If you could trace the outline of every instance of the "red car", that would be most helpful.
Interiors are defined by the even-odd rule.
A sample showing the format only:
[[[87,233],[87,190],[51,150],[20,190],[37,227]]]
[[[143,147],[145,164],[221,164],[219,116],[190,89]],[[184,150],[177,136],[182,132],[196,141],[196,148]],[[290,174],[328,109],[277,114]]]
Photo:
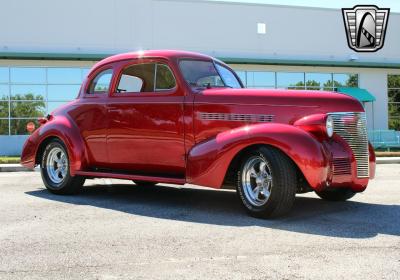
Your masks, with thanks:
[[[375,176],[375,157],[373,149],[367,140],[366,117],[363,106],[354,98],[338,93],[319,91],[303,91],[256,89],[246,89],[234,71],[222,62],[206,55],[177,51],[144,51],[113,56],[98,62],[83,83],[77,99],[59,108],[40,121],[41,125],[26,141],[22,154],[22,163],[29,168],[40,165],[44,184],[52,192],[58,194],[73,194],[81,189],[85,179],[98,178],[114,178],[132,180],[137,184],[152,185],[157,183],[194,184],[214,188],[235,188],[244,207],[251,215],[259,217],[275,217],[288,212],[293,205],[296,193],[315,191],[321,198],[329,200],[345,200],[366,189],[369,180]]]

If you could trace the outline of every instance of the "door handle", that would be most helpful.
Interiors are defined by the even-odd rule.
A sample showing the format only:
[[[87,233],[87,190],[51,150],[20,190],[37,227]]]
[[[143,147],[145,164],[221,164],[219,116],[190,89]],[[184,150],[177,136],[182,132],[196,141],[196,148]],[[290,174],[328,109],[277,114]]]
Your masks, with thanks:
[[[119,107],[114,107],[110,106],[109,108],[108,106],[108,111],[111,112],[122,112],[122,109],[117,108]]]

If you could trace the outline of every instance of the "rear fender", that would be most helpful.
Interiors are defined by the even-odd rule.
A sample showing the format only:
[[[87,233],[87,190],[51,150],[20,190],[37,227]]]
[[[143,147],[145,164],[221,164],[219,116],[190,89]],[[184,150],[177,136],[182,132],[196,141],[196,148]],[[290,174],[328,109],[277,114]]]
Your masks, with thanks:
[[[199,143],[192,148],[188,156],[187,179],[189,183],[201,185],[216,188],[220,188],[222,184],[229,166],[232,160],[239,152],[247,147],[254,145],[269,145],[277,148],[287,155],[298,167],[312,188],[318,190],[323,188],[328,177],[329,171],[329,164],[328,157],[322,145],[309,133],[299,128],[290,125],[282,124],[257,124],[245,126],[220,133],[215,137],[206,141]]]
[[[23,148],[21,159],[21,161],[25,166],[32,167],[37,164],[36,159],[40,151],[39,148],[50,138],[55,137],[60,139],[65,145],[68,153],[70,164],[70,172],[73,177],[77,170],[82,170],[87,164],[87,156],[84,142],[80,135],[79,129],[74,124],[72,120],[65,116],[57,115],[59,116],[54,116],[31,135],[27,140]]]

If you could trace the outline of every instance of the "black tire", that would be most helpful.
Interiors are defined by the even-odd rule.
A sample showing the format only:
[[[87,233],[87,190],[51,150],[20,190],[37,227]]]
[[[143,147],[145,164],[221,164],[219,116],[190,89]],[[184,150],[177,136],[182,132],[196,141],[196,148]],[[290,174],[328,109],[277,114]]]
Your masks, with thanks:
[[[62,141],[58,139],[54,139],[46,146],[42,154],[41,163],[41,176],[46,188],[51,192],[55,194],[65,195],[74,194],[78,193],[82,188],[86,178],[79,176],[71,176],[70,173],[69,163],[70,163],[67,151]],[[49,174],[48,168],[48,160],[50,155],[57,152],[55,151],[60,151],[65,154],[66,159],[65,170],[65,174],[59,183],[52,180],[52,175]]]
[[[246,210],[251,216],[259,218],[273,218],[281,216],[289,212],[293,205],[296,193],[297,176],[295,167],[289,158],[279,150],[272,147],[263,146],[249,152],[242,157],[241,164],[237,174],[236,187],[239,198]],[[249,197],[248,192],[249,188],[245,186],[244,180],[246,169],[248,162],[256,158],[260,158],[264,160],[266,164],[264,169],[268,168],[270,174],[268,186],[270,187],[268,199],[260,205],[255,205]],[[265,194],[261,193],[262,197]]]
[[[148,187],[153,187],[158,184],[156,182],[142,181],[136,180],[134,181],[133,181],[136,185]]]
[[[356,193],[351,190],[352,189],[342,188],[335,188],[337,189],[333,189],[325,190],[320,192],[316,192],[317,195],[321,198],[325,200],[332,201],[345,201],[353,197]]]

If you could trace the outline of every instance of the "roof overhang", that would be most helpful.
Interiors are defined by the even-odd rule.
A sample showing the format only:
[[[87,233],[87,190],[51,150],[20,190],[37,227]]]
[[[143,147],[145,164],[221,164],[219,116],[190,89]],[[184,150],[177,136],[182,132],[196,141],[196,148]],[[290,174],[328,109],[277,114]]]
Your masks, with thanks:
[[[353,97],[357,99],[361,102],[372,102],[376,101],[376,99],[374,95],[373,95],[365,89],[360,88],[356,87],[338,87],[336,91]]]

